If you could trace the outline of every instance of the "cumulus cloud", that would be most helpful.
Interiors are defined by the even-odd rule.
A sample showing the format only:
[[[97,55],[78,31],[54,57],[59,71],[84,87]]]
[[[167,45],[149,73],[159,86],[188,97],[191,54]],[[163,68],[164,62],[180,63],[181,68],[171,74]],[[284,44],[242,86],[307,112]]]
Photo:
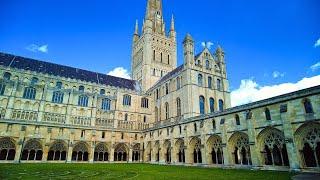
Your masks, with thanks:
[[[266,86],[262,86],[258,84],[258,83],[251,79],[246,79],[241,81],[240,87],[231,92],[231,101],[232,107],[234,107],[240,105],[265,99],[284,94],[311,87],[315,86],[320,85],[320,75],[308,78],[304,78],[301,80],[295,83],[285,83],[276,85]]]
[[[311,66],[310,68],[313,72],[318,70],[319,68],[320,70],[320,62],[317,62],[317,63]]]
[[[107,74],[113,76],[127,79],[131,79],[130,75],[127,69],[126,69],[122,67],[118,67],[114,69]]]
[[[203,48],[206,48],[211,49],[211,47],[215,44],[213,43],[209,41],[210,42],[202,42],[201,44]]]
[[[282,73],[278,71],[274,71],[272,74],[273,78],[280,78],[285,76],[285,73]]]
[[[48,52],[48,44],[42,45],[30,44],[30,45],[26,47],[26,49],[32,52],[49,53]]]
[[[320,38],[315,42],[314,47],[319,47],[320,45]]]

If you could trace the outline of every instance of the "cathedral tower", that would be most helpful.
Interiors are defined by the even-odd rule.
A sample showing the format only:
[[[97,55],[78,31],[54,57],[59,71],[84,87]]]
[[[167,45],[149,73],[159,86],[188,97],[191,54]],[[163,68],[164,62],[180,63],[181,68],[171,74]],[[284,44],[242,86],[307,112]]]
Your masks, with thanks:
[[[131,71],[132,69],[132,78],[140,83],[143,91],[146,91],[150,88],[162,77],[177,67],[177,57],[176,34],[174,24],[174,19],[172,15],[170,29],[167,33],[163,16],[162,5],[162,0],[148,0],[147,5],[145,17],[143,23],[142,30],[143,31],[139,32],[139,26],[137,21],[136,23],[135,30],[133,35],[132,56]]]

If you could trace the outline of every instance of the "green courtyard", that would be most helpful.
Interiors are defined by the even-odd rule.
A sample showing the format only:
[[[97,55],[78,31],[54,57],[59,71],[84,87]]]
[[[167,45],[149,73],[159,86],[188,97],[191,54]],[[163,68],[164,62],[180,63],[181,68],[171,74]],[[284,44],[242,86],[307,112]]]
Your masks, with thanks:
[[[213,180],[226,179],[230,180],[234,179],[238,180],[243,179],[265,180],[286,179],[290,179],[293,174],[286,172],[264,171],[241,170],[210,168],[189,167],[177,166],[165,166],[142,164],[0,164],[0,179],[47,179],[90,179],[149,179],[215,179]]]

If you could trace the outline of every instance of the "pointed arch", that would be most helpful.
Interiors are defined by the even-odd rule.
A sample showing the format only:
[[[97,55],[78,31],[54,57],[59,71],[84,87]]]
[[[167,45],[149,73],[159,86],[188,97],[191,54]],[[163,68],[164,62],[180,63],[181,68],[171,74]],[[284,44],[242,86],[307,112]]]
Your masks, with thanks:
[[[89,155],[89,145],[85,142],[79,142],[75,144],[73,148],[72,157],[72,161],[88,161]]]
[[[109,161],[109,150],[106,143],[98,143],[95,148],[94,153],[94,161],[101,161],[99,162]]]
[[[16,151],[16,143],[12,138],[8,137],[2,137],[4,138],[0,138],[0,161],[13,161],[15,157]]]
[[[128,153],[129,149],[127,145],[124,143],[120,143],[115,146],[114,155],[114,161],[128,161]]]
[[[42,160],[43,152],[43,148],[41,143],[40,140],[35,139],[31,139],[26,142],[22,153],[21,160],[32,161],[40,161]]]
[[[67,146],[66,142],[62,140],[58,140],[54,142],[53,142],[49,149],[48,155],[47,158],[48,161],[62,161],[66,160],[67,154],[68,149]]]

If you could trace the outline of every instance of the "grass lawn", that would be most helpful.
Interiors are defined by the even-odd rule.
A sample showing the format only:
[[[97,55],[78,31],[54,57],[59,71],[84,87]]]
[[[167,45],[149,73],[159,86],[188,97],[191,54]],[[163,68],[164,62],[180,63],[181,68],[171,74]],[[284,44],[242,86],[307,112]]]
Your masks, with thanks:
[[[243,179],[265,180],[286,179],[290,179],[293,174],[286,172],[264,171],[240,170],[228,170],[212,168],[185,167],[181,166],[165,166],[142,164],[0,164],[0,179],[47,179],[91,179],[148,179],[163,179],[167,180],[176,179],[211,179],[215,180],[224,179],[230,180],[234,179],[238,180]]]

